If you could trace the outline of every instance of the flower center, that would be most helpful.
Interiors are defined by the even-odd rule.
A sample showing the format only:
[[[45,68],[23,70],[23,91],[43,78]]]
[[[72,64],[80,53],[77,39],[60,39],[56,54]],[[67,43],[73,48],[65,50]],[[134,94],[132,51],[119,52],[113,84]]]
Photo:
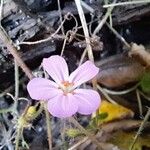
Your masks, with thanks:
[[[60,88],[63,90],[64,94],[71,93],[72,93],[73,89],[73,87],[74,83],[71,83],[67,81],[63,81],[61,84]]]

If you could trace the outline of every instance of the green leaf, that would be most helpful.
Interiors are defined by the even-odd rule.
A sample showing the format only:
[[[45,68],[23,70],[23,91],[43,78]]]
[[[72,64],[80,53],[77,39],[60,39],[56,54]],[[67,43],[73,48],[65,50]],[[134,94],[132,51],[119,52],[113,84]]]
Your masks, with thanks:
[[[148,73],[145,73],[141,81],[141,84],[140,84],[143,91],[143,92],[150,93],[150,72],[146,72]]]
[[[101,113],[96,116],[96,117],[99,121],[107,118],[108,117],[108,113],[106,112],[102,113]]]

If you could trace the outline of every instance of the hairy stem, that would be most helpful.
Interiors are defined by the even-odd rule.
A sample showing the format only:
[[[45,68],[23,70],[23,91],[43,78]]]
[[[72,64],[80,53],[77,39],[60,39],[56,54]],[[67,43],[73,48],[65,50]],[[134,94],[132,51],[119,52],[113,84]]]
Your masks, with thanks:
[[[22,127],[18,127],[17,132],[17,134],[15,140],[15,150],[19,150],[19,144],[20,136],[22,132]]]
[[[48,112],[46,103],[44,103],[44,109],[46,118],[47,132],[48,136],[47,134],[48,138],[49,150],[52,150],[52,139],[51,130],[50,119],[49,112]]]

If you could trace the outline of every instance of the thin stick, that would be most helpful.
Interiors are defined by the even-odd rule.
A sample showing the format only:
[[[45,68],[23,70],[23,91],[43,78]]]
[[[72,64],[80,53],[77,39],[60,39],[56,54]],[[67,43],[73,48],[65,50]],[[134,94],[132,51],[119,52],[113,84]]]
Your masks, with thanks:
[[[86,48],[87,50],[89,59],[93,62],[94,62],[94,58],[91,45],[90,44],[90,39],[87,25],[84,13],[81,5],[81,1],[79,0],[75,0],[76,5],[78,10],[79,15],[83,29],[84,33],[87,46]]]
[[[65,36],[67,37],[64,39],[64,40],[61,52],[60,56],[64,56],[63,55],[65,49],[65,47],[67,40],[67,38],[69,34],[69,32],[67,32]]]
[[[85,52],[87,49],[88,55],[89,60],[93,62],[94,64],[94,58],[92,48],[90,44],[91,42],[90,43],[90,38],[88,29],[84,13],[81,5],[81,1],[79,0],[75,0],[75,1],[79,15],[80,19],[83,29],[86,43],[86,48]],[[97,82],[97,80],[96,79],[92,79],[92,84],[94,89],[96,90],[97,86],[96,88]],[[85,54],[86,56],[86,53]]]
[[[123,95],[133,91],[136,89],[137,89],[137,88],[139,85],[139,83],[134,86],[126,90],[120,91],[114,91],[104,88],[102,89],[107,93],[113,95]]]
[[[113,7],[125,5],[137,4],[144,3],[150,3],[150,0],[138,0],[134,1],[129,1],[123,2],[119,2],[115,4],[109,4],[103,5],[104,8]]]
[[[149,107],[147,113],[144,118],[144,119],[139,128],[137,133],[136,134],[132,143],[130,147],[130,150],[132,150],[136,142],[138,137],[141,133],[144,128],[145,123],[147,122],[150,116],[150,109]]]
[[[27,67],[17,52],[17,50],[12,41],[9,37],[1,25],[0,27],[0,38],[10,52],[16,60],[18,65],[20,66],[30,80],[31,78],[32,80],[33,76],[31,70]]]
[[[107,100],[113,104],[117,104],[107,93],[102,89],[104,88],[102,88],[98,85],[97,84],[97,89],[102,93]]]
[[[82,54],[80,59],[79,66],[82,64],[85,57],[87,53],[87,49],[85,49]]]
[[[15,72],[15,98],[17,101],[19,94],[19,69],[17,63],[16,59],[15,61],[14,59],[14,64],[15,68],[14,66],[15,70],[14,68]]]
[[[146,95],[141,91],[138,92],[147,100],[150,101],[150,97]]]
[[[69,148],[67,149],[70,150],[74,150],[78,148],[76,147],[78,147],[82,144],[88,140],[88,137],[86,137],[84,138]]]
[[[30,45],[38,44],[49,41],[50,40],[52,40],[52,38],[64,38],[64,36],[57,35],[57,34],[62,27],[66,20],[68,16],[69,14],[70,16],[69,12],[65,17],[63,21],[62,21],[60,25],[54,33],[48,37],[48,38],[36,41],[32,42],[20,42],[19,45],[25,44]]]
[[[119,39],[125,44],[128,49],[132,48],[131,47],[129,43],[120,35],[117,31],[106,22],[106,24],[111,31],[115,34],[118,39]]]
[[[91,13],[94,14],[95,10],[90,6],[83,1],[81,0],[81,5]]]
[[[139,91],[138,90],[137,88],[136,93],[138,103],[140,116],[142,117],[143,112],[142,114],[143,111],[142,110],[142,104]]]
[[[97,33],[101,30],[102,26],[103,26],[110,15],[114,7],[113,6],[109,8],[108,8],[106,13],[102,20],[99,22],[99,24],[94,31],[92,36],[96,36]],[[113,4],[116,3],[117,0],[114,0],[113,3]]]
[[[0,3],[0,25],[1,23],[3,12],[3,8],[4,0],[1,0]]]
[[[57,0],[58,8],[60,19],[60,23],[64,22],[63,21],[62,17],[62,13],[60,5],[60,0]],[[65,32],[64,33],[64,28],[62,24],[61,29],[63,36]]]

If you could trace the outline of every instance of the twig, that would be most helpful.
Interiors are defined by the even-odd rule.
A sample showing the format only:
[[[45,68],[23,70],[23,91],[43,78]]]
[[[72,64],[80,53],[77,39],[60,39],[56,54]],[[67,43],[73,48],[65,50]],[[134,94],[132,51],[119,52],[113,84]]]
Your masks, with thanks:
[[[63,56],[64,51],[67,40],[67,38],[69,35],[69,31],[68,31],[65,36],[67,37],[64,39],[64,40],[61,52],[60,56]]]
[[[20,66],[30,80],[31,78],[32,80],[33,76],[31,70],[28,68],[20,57],[18,53],[17,54],[17,50],[12,41],[9,37],[1,25],[0,27],[0,38],[10,52],[16,60],[18,65]]]
[[[82,25],[85,38],[86,43],[86,47],[88,54],[88,56],[89,60],[93,62],[94,64],[94,58],[92,48],[90,44],[90,38],[88,29],[84,13],[81,5],[81,1],[79,0],[75,0],[75,1],[79,15],[80,19]],[[94,89],[96,90],[97,86],[96,88],[97,82],[96,78],[94,79],[92,79],[92,84]],[[82,54],[85,54],[83,57],[83,59],[85,55],[86,55],[86,51],[85,49],[85,53]]]
[[[117,31],[106,22],[106,24],[111,31],[115,34],[117,38],[121,40],[126,46],[129,50],[131,47],[129,43],[128,45],[128,43]]]
[[[64,36],[57,35],[57,34],[62,27],[66,20],[70,14],[69,12],[68,14],[65,15],[67,16],[65,16],[63,21],[62,21],[60,25],[54,33],[48,37],[48,38],[36,41],[32,42],[20,42],[19,45],[25,44],[28,45],[40,44],[41,43],[46,42],[52,39],[53,38],[64,38]]]
[[[139,91],[138,90],[137,88],[136,93],[138,103],[140,116],[142,117],[143,112],[142,114],[143,111],[142,110],[142,104]]]
[[[144,118],[144,119],[139,128],[137,133],[136,134],[132,143],[130,147],[130,150],[132,150],[134,146],[134,145],[136,142],[138,137],[141,133],[144,128],[145,124],[148,120],[150,116],[150,109],[149,107],[147,113]]]
[[[113,6],[109,8],[108,8],[106,13],[102,20],[101,20],[99,24],[94,31],[92,36],[96,36],[97,33],[101,30],[102,26],[103,26],[110,15],[114,7]],[[113,4],[116,3],[117,0],[114,0],[113,3]]]
[[[103,89],[104,88],[102,88],[98,85],[97,84],[97,89],[102,93],[107,100],[113,104],[117,104],[118,103],[114,101]]]
[[[69,150],[73,150],[78,149],[76,148],[80,146],[80,145],[88,140],[88,137],[86,137],[84,138],[69,148],[67,149]]]
[[[90,11],[90,13],[94,14],[95,10],[83,1],[81,0],[81,4],[83,7],[89,11]]]
[[[3,12],[3,8],[4,0],[0,0],[0,25],[1,23]]]
[[[86,48],[87,50],[89,59],[94,62],[94,58],[91,45],[90,46],[90,41],[89,34],[86,21],[84,13],[81,5],[81,1],[79,0],[75,0],[75,1],[79,15],[83,29],[84,33],[87,46]]]
[[[80,59],[79,66],[82,64],[85,57],[87,53],[87,49],[85,49],[82,54]]]
[[[134,86],[126,90],[120,91],[114,91],[104,88],[102,89],[107,93],[113,95],[123,95],[133,91],[139,86],[139,83]]]
[[[17,61],[15,59],[14,62],[15,70],[14,68],[15,72],[15,99],[18,99],[19,93],[19,69],[17,63]]]
[[[150,101],[150,97],[146,95],[141,91],[139,89],[139,92],[146,100]]]
[[[112,3],[112,4],[103,5],[103,8],[113,7],[125,5],[137,4],[144,3],[150,3],[150,0],[137,0],[135,1],[129,1],[123,2],[119,2],[115,4]]]
[[[62,17],[62,13],[60,5],[60,0],[57,0],[58,8],[60,19],[60,23],[64,22],[63,21]],[[64,28],[62,24],[61,29],[63,36],[65,32],[64,33]]]
[[[70,41],[72,41],[72,38],[76,33],[78,29],[77,28],[78,28],[78,22],[74,15],[71,14],[72,17],[72,16],[75,22],[75,25],[72,30],[67,31],[66,35],[65,35],[64,42],[63,42],[62,50],[61,50],[61,57],[63,55],[65,47],[67,41],[67,39],[69,43]],[[70,36],[70,39],[69,39],[69,36],[70,34],[74,34]],[[74,30],[72,31],[72,30]]]

